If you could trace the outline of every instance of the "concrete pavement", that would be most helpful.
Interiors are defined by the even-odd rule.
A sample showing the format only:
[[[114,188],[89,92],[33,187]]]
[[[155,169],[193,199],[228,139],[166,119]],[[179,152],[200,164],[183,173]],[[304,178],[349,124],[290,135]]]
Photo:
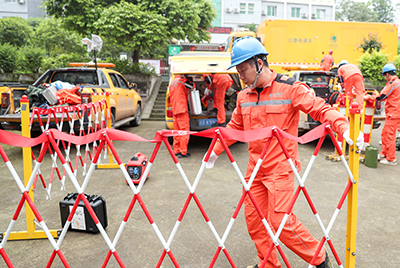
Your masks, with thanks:
[[[400,260],[398,241],[400,216],[398,212],[400,183],[398,166],[384,166],[378,163],[378,169],[369,168],[360,164],[358,224],[356,266],[362,268],[397,267]],[[167,242],[189,193],[187,187],[163,144],[153,164],[148,180],[142,189],[141,196],[154,221]],[[205,171],[196,189],[196,194],[219,235],[222,236],[237,205],[241,194],[241,186],[238,178],[224,153],[217,161],[214,169]],[[192,199],[171,244],[171,251],[181,267],[208,267],[218,246],[217,242],[199,209]],[[328,138],[324,143],[306,182],[306,187],[324,224],[328,225],[346,185],[347,177],[341,162],[326,161],[324,157],[334,150]],[[163,250],[162,245],[137,202],[116,247],[118,253],[126,267],[156,267]],[[107,201],[108,221],[107,233],[113,241],[133,195],[118,169],[99,169],[94,172],[85,192],[103,196]],[[69,231],[60,247],[71,267],[101,267],[108,251],[108,247],[100,234],[91,234],[73,231]],[[38,240],[8,241],[4,248],[15,267],[45,267],[53,250],[47,238]],[[225,243],[226,248],[236,265],[240,267],[257,263],[256,251],[252,242],[248,235],[242,208]],[[52,200],[46,201],[44,189],[38,182],[35,197],[35,203],[49,229],[61,229],[59,202],[67,193],[75,191],[71,182],[67,179],[67,192],[60,191],[60,182],[55,179],[52,191]],[[5,232],[14,213],[21,196],[13,179],[4,164],[0,161],[0,232]],[[201,138],[192,138],[189,146],[190,158],[179,160],[189,180],[193,183],[210,140]],[[346,201],[331,231],[330,236],[342,262],[344,263],[346,231],[347,202]],[[301,193],[294,210],[313,235],[320,240],[323,235],[303,195]],[[116,141],[115,146],[124,163],[139,150],[149,158],[154,148],[152,143]],[[153,138],[157,130],[165,128],[165,122],[143,121],[139,128],[127,127],[120,129],[129,131],[147,139]],[[231,146],[232,152],[242,172],[245,172],[248,157],[246,144],[238,143]],[[21,149],[3,146],[12,163],[22,178]],[[298,146],[304,169],[316,147],[316,141],[310,144]],[[283,246],[284,251],[292,267],[308,267],[308,265]],[[46,157],[41,169],[47,183],[51,170],[50,157]],[[26,231],[25,214],[21,213],[13,230],[18,231]],[[231,267],[222,251],[214,267]],[[372,145],[378,148],[382,125],[378,130],[374,130],[372,136]],[[174,267],[168,255],[160,267]],[[119,267],[113,256],[107,267]],[[57,256],[52,267],[63,267]],[[82,184],[83,178],[81,170],[78,174],[78,181]],[[335,267],[338,267],[330,250],[328,250]],[[0,267],[6,267],[4,262],[0,257]],[[33,148],[36,156],[40,148]]]

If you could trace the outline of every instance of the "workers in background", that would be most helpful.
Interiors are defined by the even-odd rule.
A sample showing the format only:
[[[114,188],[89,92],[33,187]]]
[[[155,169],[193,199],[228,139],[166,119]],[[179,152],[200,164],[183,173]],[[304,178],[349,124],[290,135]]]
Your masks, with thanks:
[[[396,131],[400,129],[400,81],[396,73],[396,67],[391,63],[387,63],[383,68],[381,76],[384,76],[387,81],[385,86],[378,95],[366,95],[363,99],[368,100],[377,101],[375,100],[385,101],[385,111],[386,117],[384,126],[382,130],[381,136],[382,144],[382,151],[378,154],[378,158],[381,164],[390,165],[397,165],[396,154]]]
[[[332,56],[333,52],[333,50],[329,50],[329,54],[324,56],[322,60],[321,61],[320,65],[323,71],[330,71],[330,70],[334,63],[334,60]]]
[[[174,130],[190,131],[190,126],[188,110],[188,91],[192,85],[192,82],[186,77],[182,75],[177,75],[172,82],[169,88],[173,117]],[[176,156],[180,158],[185,157],[189,157],[190,155],[187,151],[189,140],[190,135],[181,135],[173,137],[173,149]]]
[[[246,131],[268,127],[276,126],[294,136],[298,136],[298,126],[300,110],[306,113],[319,122],[330,122],[333,130],[342,135],[351,146],[353,142],[349,136],[349,123],[347,118],[334,109],[321,98],[315,97],[306,84],[275,72],[268,67],[267,57],[268,53],[265,48],[257,39],[248,37],[236,41],[231,53],[231,68],[235,66],[242,81],[248,86],[238,94],[236,107],[226,128]],[[273,138],[265,156],[251,186],[251,192],[261,211],[274,231],[277,231],[294,195],[294,174],[277,139]],[[291,250],[307,262],[311,262],[320,242],[313,237],[292,211],[284,225],[279,239]],[[272,240],[250,198],[247,194],[245,200],[245,217],[249,233],[257,249],[259,259],[262,264],[271,244]],[[269,138],[255,141],[250,141],[248,146],[249,154],[249,161],[245,178],[248,182],[265,145]],[[297,143],[289,139],[281,139],[297,170],[301,169]],[[326,249],[322,249],[315,262],[317,268],[332,268]],[[211,168],[223,150],[221,142],[217,141],[206,165],[207,170]],[[266,262],[266,267],[281,267],[275,247]],[[363,133],[360,131],[357,141],[358,148],[363,148]],[[236,140],[228,140],[226,144],[231,145]],[[258,264],[252,267],[258,268]]]
[[[350,96],[351,103],[355,94],[356,101],[360,106],[362,110],[363,105],[363,101],[365,90],[363,81],[364,79],[362,74],[360,70],[357,66],[353,64],[349,64],[347,60],[342,60],[338,66],[338,72],[339,80],[343,89],[345,89],[346,95]],[[354,94],[353,92],[354,89]]]
[[[225,103],[225,94],[228,89],[233,85],[233,81],[229,74],[205,74],[204,78],[207,85],[207,89],[205,91],[205,96],[213,94],[213,98],[212,96],[214,106],[217,110],[217,122],[212,125],[212,127],[219,126],[226,126]]]

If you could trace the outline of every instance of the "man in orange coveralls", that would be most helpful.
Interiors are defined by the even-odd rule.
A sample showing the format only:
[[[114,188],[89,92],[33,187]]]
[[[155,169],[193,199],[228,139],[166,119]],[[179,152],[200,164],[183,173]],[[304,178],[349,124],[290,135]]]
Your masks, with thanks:
[[[169,88],[169,92],[170,96],[173,116],[174,130],[190,131],[190,126],[188,110],[188,91],[191,87],[191,83],[185,76],[181,75],[177,75],[172,82]],[[173,147],[175,155],[180,158],[185,157],[189,157],[190,155],[187,151],[188,144],[189,140],[189,135],[184,135],[182,136],[174,136],[173,141]]]
[[[233,85],[233,81],[229,74],[211,74],[209,75],[205,75],[204,77],[207,85],[207,89],[205,91],[205,95],[209,95],[213,93],[213,100],[214,106],[217,110],[217,122],[212,125],[212,127],[219,126],[225,126],[226,119],[225,110],[225,92]]]
[[[334,60],[332,56],[333,52],[333,50],[329,50],[329,54],[324,56],[322,60],[321,61],[320,65],[323,71],[330,71],[330,70],[334,63]]]
[[[268,67],[267,57],[268,53],[263,46],[257,39],[250,37],[244,37],[235,42],[231,54],[231,68],[235,66],[242,80],[247,86],[238,94],[236,107],[226,128],[246,131],[275,125],[281,129],[292,135],[297,136],[300,110],[311,115],[314,119],[322,122],[329,121],[334,131],[342,135],[351,146],[353,142],[349,136],[349,124],[347,118],[325,103],[323,99],[314,96],[306,85],[287,76],[276,73]],[[251,191],[257,203],[272,229],[276,231],[280,224],[294,195],[294,174],[282,151],[277,139],[272,139],[270,146],[251,187]],[[286,246],[307,262],[311,262],[319,243],[299,220],[295,214],[291,213],[283,229],[279,238]],[[245,201],[245,216],[249,234],[256,246],[260,263],[246,267],[257,268],[264,259],[272,240],[247,194]],[[263,149],[267,139],[248,142],[249,160],[245,180],[248,181]],[[290,139],[283,139],[284,145],[297,168],[301,169],[298,151],[298,144]],[[212,168],[218,156],[224,150],[219,140],[215,146],[206,165],[207,170]],[[318,268],[332,267],[330,260],[325,249],[322,249],[315,262]],[[274,248],[264,267],[281,267]],[[363,143],[363,135],[361,131],[357,139],[357,146],[362,149]],[[231,146],[235,141],[231,140],[226,143]]]
[[[397,165],[396,154],[396,131],[400,129],[400,81],[396,73],[396,67],[391,63],[387,63],[383,68],[381,76],[384,76],[387,81],[387,83],[378,95],[368,95],[363,98],[366,100],[370,100],[374,101],[376,100],[385,101],[385,111],[386,117],[384,126],[381,134],[382,146],[382,151],[378,154],[378,158],[381,164],[390,165]]]
[[[363,80],[363,76],[361,72],[357,66],[353,64],[349,64],[347,60],[342,60],[338,66],[338,72],[339,80],[343,88],[345,89],[346,95],[350,96],[352,102],[353,94],[353,87],[355,96],[357,103],[363,108],[363,101],[365,90]]]

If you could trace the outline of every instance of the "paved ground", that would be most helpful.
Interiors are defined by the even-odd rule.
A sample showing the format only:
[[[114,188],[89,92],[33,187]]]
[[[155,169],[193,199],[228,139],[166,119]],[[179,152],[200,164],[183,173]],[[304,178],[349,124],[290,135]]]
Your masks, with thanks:
[[[360,165],[358,226],[356,267],[364,268],[397,267],[400,260],[398,237],[400,232],[399,199],[399,166],[379,166],[375,169]],[[141,193],[144,202],[166,241],[167,240],[179,216],[189,192],[163,144],[156,158],[149,177]],[[206,170],[195,192],[218,233],[222,236],[237,205],[241,192],[239,180],[225,154],[218,159],[214,169]],[[171,245],[171,250],[181,267],[208,267],[217,248],[218,244],[195,203],[192,200]],[[327,139],[306,182],[306,186],[325,225],[328,224],[346,184],[347,179],[342,163],[328,161],[324,158],[334,149]],[[126,267],[155,267],[162,253],[163,247],[137,202],[116,248]],[[87,193],[101,195],[107,200],[108,220],[107,234],[113,240],[133,196],[132,192],[125,182],[119,170],[107,170],[101,169],[94,172],[86,191]],[[61,250],[72,267],[101,267],[108,250],[107,246],[100,234],[91,234],[69,231],[61,246]],[[45,267],[52,252],[52,247],[47,239],[40,240],[8,241],[4,248],[15,267]],[[255,264],[257,260],[255,249],[247,233],[242,208],[225,243],[227,249],[238,267]],[[60,181],[53,182],[52,201],[46,201],[44,189],[38,184],[35,196],[35,203],[49,229],[61,229],[59,202],[67,193],[75,191],[72,184],[67,180],[67,192],[60,191]],[[7,169],[1,160],[0,165],[0,232],[6,231],[21,195]],[[193,156],[180,161],[189,180],[193,182],[200,166],[200,162],[209,143],[208,139],[192,138],[188,149]],[[331,238],[342,261],[345,255],[346,217],[347,203],[345,203],[331,232]],[[137,152],[141,152],[150,157],[154,144],[139,142],[115,142],[118,153],[125,162]],[[322,233],[305,200],[301,194],[295,208],[295,212],[317,238],[321,239]],[[153,138],[156,131],[164,128],[164,122],[143,121],[141,126],[136,128],[128,127],[122,129],[149,139]],[[247,163],[247,144],[239,143],[230,147],[243,173]],[[3,146],[22,178],[21,149]],[[313,143],[300,146],[300,155],[305,168],[317,143]],[[309,267],[306,263],[283,247],[292,267]],[[26,231],[25,217],[23,213],[17,220],[14,231]],[[221,253],[214,267],[222,268],[231,267],[223,253]],[[42,171],[48,183],[51,166],[48,156],[42,167]],[[378,147],[381,128],[373,132],[372,145]],[[167,255],[161,267],[174,267]],[[57,256],[52,267],[63,267]],[[113,256],[107,267],[118,267]],[[83,177],[80,169],[78,180],[82,183]],[[0,267],[5,267],[4,262],[0,259]],[[33,148],[36,155],[40,149]]]

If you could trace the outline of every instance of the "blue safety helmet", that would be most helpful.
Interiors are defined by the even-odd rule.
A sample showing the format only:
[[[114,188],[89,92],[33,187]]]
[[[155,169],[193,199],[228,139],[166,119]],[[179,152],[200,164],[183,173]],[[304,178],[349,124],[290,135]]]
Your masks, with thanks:
[[[252,37],[244,37],[235,41],[231,52],[231,64],[228,69],[229,69],[236,66],[257,55],[261,54],[266,56],[269,54],[266,50],[265,48],[256,38]]]
[[[392,71],[396,72],[397,69],[396,68],[392,63],[388,63],[383,67],[381,76],[382,76],[386,73]]]
[[[338,68],[339,68],[343,65],[348,64],[350,63],[346,60],[343,60],[339,63]]]

